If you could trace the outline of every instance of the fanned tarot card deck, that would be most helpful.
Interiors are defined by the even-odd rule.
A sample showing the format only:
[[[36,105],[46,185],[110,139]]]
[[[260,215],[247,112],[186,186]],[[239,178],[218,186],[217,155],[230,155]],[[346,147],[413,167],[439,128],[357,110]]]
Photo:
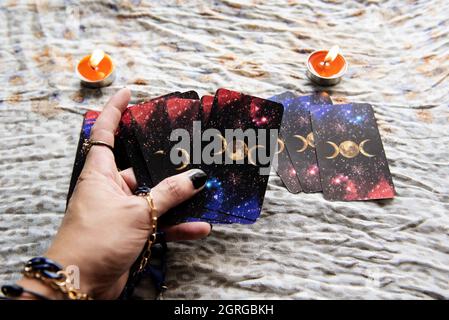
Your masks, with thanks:
[[[132,167],[139,186],[153,187],[167,177],[195,168],[202,169],[209,176],[204,189],[194,197],[160,217],[167,225],[191,221],[202,221],[227,224],[234,223],[249,224],[255,222],[260,214],[268,181],[270,166],[274,167],[289,192],[293,194],[301,192],[323,192],[325,199],[347,201],[392,198],[395,192],[372,107],[367,104],[332,105],[332,100],[326,93],[320,92],[302,96],[287,92],[265,99],[226,89],[218,89],[214,96],[206,95],[200,98],[195,91],[169,93],[137,105],[129,106],[123,114],[116,136],[114,154],[117,166],[121,170]],[[88,111],[84,118],[68,195],[69,200],[85,161],[85,143],[90,137],[90,131],[100,113],[95,111]]]

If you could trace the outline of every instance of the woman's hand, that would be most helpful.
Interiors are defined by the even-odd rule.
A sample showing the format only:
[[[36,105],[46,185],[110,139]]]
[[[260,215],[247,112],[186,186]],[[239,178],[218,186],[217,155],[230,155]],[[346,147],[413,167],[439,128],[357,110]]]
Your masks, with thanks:
[[[46,255],[64,266],[75,265],[80,269],[80,291],[87,293],[95,299],[116,299],[125,286],[130,268],[139,255],[149,235],[150,229],[149,205],[143,197],[133,196],[133,190],[137,187],[132,168],[119,172],[116,167],[113,154],[106,146],[92,146],[87,156],[86,162],[78,181],[60,228]],[[158,216],[199,192],[206,181],[206,174],[200,170],[192,170],[168,178],[153,188],[151,192]],[[130,99],[130,90],[122,89],[111,98],[98,118],[92,130],[91,139],[105,142],[110,145],[114,146],[114,134],[118,126],[122,113],[126,108]],[[212,228],[208,223],[196,222],[170,226],[164,230],[168,241],[198,239],[207,236]],[[20,283],[25,287],[38,290],[44,288],[34,280],[24,279]],[[52,292],[45,288],[46,293],[55,296],[56,292]]]

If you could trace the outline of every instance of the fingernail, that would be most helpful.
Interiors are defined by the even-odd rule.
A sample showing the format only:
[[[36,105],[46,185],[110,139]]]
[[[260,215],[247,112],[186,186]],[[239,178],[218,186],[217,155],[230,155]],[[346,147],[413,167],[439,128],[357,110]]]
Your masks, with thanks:
[[[206,183],[207,177],[206,173],[203,171],[199,169],[194,169],[192,173],[189,176],[189,177],[192,182],[194,188],[196,189],[200,189]]]
[[[211,236],[213,228],[213,226],[210,222],[209,224],[210,226],[210,230],[208,235],[207,236],[207,237]]]

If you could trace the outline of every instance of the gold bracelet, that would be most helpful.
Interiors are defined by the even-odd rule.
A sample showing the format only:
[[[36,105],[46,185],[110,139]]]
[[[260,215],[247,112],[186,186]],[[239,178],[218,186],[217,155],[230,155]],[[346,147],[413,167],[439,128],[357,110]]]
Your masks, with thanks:
[[[61,270],[56,272],[59,277],[55,278],[51,278],[46,276],[45,274],[38,270],[36,270],[26,265],[23,271],[23,275],[28,278],[36,279],[49,286],[53,289],[59,291],[65,295],[68,299],[73,300],[93,300],[88,294],[80,292],[79,290],[75,288],[73,284],[71,283],[69,275],[65,271]]]
[[[149,206],[149,211],[151,227],[150,234],[145,247],[139,267],[137,273],[142,272],[145,268],[149,261],[151,256],[151,248],[152,244],[156,241],[157,227],[157,210],[154,204],[154,202],[150,192],[145,193],[136,194],[145,198]]]

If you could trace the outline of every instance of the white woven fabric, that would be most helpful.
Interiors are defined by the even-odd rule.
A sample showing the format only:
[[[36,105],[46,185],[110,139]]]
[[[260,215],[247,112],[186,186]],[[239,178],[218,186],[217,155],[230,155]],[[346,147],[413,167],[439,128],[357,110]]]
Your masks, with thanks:
[[[0,238],[0,284],[17,279],[22,263],[30,257],[43,253],[61,220],[83,113],[88,108],[99,109],[113,92],[126,85],[132,89],[135,101],[178,90],[196,89],[200,94],[212,93],[221,86],[264,97],[290,90],[300,94],[309,94],[315,89],[305,76],[305,58],[313,50],[339,44],[349,62],[349,70],[342,83],[329,90],[334,102],[364,102],[373,104],[398,195],[394,200],[382,202],[328,202],[319,194],[289,194],[275,175],[271,176],[261,219],[252,226],[215,226],[212,236],[202,241],[171,244],[167,298],[336,298],[449,298],[449,115],[448,2],[443,0],[403,2],[374,0],[368,1],[262,1],[94,1],[6,0],[0,4]],[[73,71],[78,59],[98,46],[109,53],[117,61],[118,77],[112,86],[102,90],[81,89]],[[146,297],[149,284],[145,283],[137,292]]]

